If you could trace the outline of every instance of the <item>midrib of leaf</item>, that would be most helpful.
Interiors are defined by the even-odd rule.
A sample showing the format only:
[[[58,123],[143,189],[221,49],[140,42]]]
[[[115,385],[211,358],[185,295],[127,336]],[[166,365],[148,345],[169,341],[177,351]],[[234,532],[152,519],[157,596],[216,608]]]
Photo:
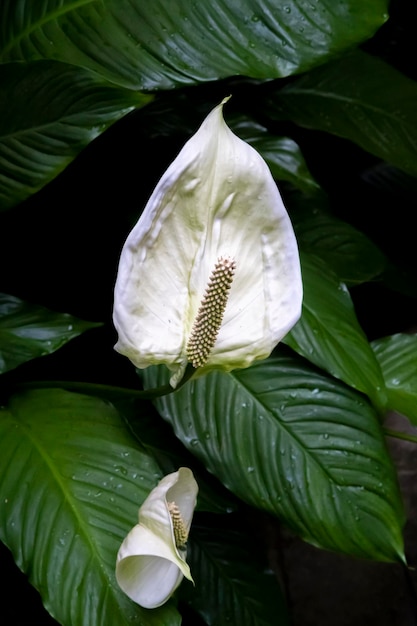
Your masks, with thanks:
[[[95,109],[89,109],[62,115],[61,117],[58,115],[52,117],[46,122],[38,124],[34,126],[27,126],[12,132],[6,134],[0,135],[0,141],[7,140],[13,138],[18,139],[20,135],[25,135],[26,133],[39,132],[41,133],[45,131],[51,126],[58,124],[64,124],[68,126],[74,126],[78,128],[87,128],[84,126],[80,126],[77,118],[93,113]],[[135,107],[132,101],[132,104],[127,104],[117,107],[118,111],[125,109],[131,109]],[[100,109],[102,109],[102,100],[99,104]],[[102,122],[98,122],[95,126],[100,126]],[[88,85],[88,89],[94,86],[92,85]],[[82,89],[83,85],[79,87]],[[98,88],[102,88],[100,85]]]
[[[53,126],[57,124],[64,124],[70,126],[74,126],[74,125],[78,128],[85,128],[78,125],[79,124],[70,125],[70,118],[58,118],[55,120],[53,120],[46,123],[31,127],[24,128],[14,132],[8,133],[10,134],[0,135],[0,141],[7,141],[11,139],[15,139],[24,144],[26,143],[19,137],[26,135],[30,133],[40,133],[44,136],[49,127]],[[31,147],[31,150],[42,151],[40,145],[35,148]]]
[[[328,478],[333,485],[338,486],[343,486],[343,484],[338,483],[330,473],[326,467],[321,464],[318,460],[297,436],[295,433],[290,430],[284,421],[278,419],[278,423],[292,440],[296,442],[298,446],[303,452],[307,458],[311,460]],[[259,406],[264,410],[270,423],[276,425],[277,420],[273,416],[270,408],[259,399],[259,397],[255,396],[251,389],[236,379],[232,372],[231,377],[235,379],[240,387],[246,391],[255,402]]]
[[[95,123],[97,124],[85,125],[80,125],[78,118],[92,113],[91,109],[90,111],[81,111],[77,113],[73,113],[67,116],[54,118],[45,123],[34,126],[29,126],[0,136],[0,142],[13,139],[17,140],[22,144],[26,145],[24,139],[26,134],[36,133],[40,133],[48,139],[49,139],[47,132],[50,127],[53,127],[58,124],[70,128],[75,128],[84,131],[95,132],[99,132],[103,124],[107,125],[109,120]],[[134,104],[118,107],[118,111],[126,109],[134,109]],[[30,147],[31,150],[41,151],[42,146],[38,145],[36,148]]]
[[[19,425],[21,426],[27,438],[32,444],[51,473],[52,476],[64,496],[65,500],[68,504],[75,519],[78,524],[78,528],[82,530],[85,539],[90,549],[90,555],[93,555],[95,561],[98,563],[101,574],[105,583],[103,588],[107,588],[108,578],[103,566],[102,560],[90,535],[88,532],[87,526],[77,510],[77,503],[71,495],[65,488],[64,483],[59,473],[55,468],[53,463],[50,462],[50,457],[43,447],[39,442],[37,438],[31,435],[31,431],[27,427],[25,423],[20,420],[18,420]]]
[[[324,465],[316,458],[299,438],[290,430],[289,430],[284,421],[279,420],[279,423],[288,435],[299,445],[306,457],[312,461],[322,472],[336,488],[341,487],[344,489],[349,488],[362,487],[361,483],[356,485],[350,482],[347,487],[346,483],[337,481],[333,475],[329,472],[328,468]],[[255,402],[265,410],[268,415],[269,420],[275,422],[270,409],[262,401],[255,397]],[[359,450],[355,450],[355,455],[369,459],[369,455]],[[368,486],[367,486],[366,490],[381,498],[381,494]],[[369,436],[369,432],[360,429],[356,427],[355,430],[358,434],[362,433]],[[240,385],[249,392],[252,398],[255,396],[249,391],[251,390],[242,384]],[[327,404],[327,406],[333,409],[335,404]],[[324,423],[325,419],[321,418],[321,422]],[[321,405],[324,406],[325,404],[322,400]]]
[[[87,130],[94,127],[94,124],[90,127],[80,126],[77,121],[77,117],[85,115],[85,112],[80,112],[65,117],[53,119],[45,123],[30,127],[23,128],[5,135],[0,135],[0,141],[13,139],[19,139],[20,136],[30,133],[37,133],[35,132],[43,133],[48,130],[49,127],[59,124],[77,128]],[[36,148],[30,148],[40,151],[40,145]],[[96,127],[101,125],[99,122]],[[71,124],[72,121],[75,122]]]
[[[33,32],[40,28],[49,22],[83,6],[94,3],[101,4],[100,0],[76,0],[70,5],[65,5],[46,15],[37,21],[30,24],[25,30],[21,31],[19,35],[13,39],[5,46],[1,52],[1,56],[7,53],[23,39]]]
[[[314,89],[295,88],[291,87],[287,91],[283,90],[282,94],[285,99],[285,95],[311,95],[318,98],[329,99],[342,102],[376,114],[391,120],[405,127],[408,125],[404,123],[404,118],[400,116],[398,117],[393,113],[388,112],[387,109],[378,107],[370,104],[362,100],[353,98],[352,97],[339,95],[332,92],[325,92]]]

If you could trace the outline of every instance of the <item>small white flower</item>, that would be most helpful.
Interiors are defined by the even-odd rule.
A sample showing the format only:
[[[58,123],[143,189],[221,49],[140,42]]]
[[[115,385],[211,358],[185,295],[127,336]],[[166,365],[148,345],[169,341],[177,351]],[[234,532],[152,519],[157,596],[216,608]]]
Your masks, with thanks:
[[[190,469],[182,467],[178,471],[164,477],[152,491],[139,510],[139,522],[129,533],[120,547],[116,562],[116,579],[122,590],[135,602],[145,608],[155,608],[165,603],[180,584],[184,576],[192,582],[192,578],[189,567],[185,560],[187,539],[197,498],[198,486]]]
[[[214,368],[228,371],[249,366],[254,360],[266,358],[301,316],[302,284],[297,244],[291,223],[274,180],[264,160],[253,148],[233,134],[223,120],[222,109],[226,99],[207,116],[198,131],[187,143],[160,180],[122,250],[115,289],[114,322],[119,335],[115,349],[125,355],[139,368],[164,363],[172,371],[171,384],[175,388],[189,362],[203,373]]]

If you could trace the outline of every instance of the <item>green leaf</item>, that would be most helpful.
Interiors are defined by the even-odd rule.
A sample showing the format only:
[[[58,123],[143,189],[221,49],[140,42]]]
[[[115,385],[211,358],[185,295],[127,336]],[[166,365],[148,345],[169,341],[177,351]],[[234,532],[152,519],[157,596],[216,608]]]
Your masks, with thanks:
[[[199,486],[198,497],[196,511],[208,511],[214,513],[230,513],[238,508],[238,501],[232,494],[225,489],[223,485],[201,467],[194,467],[195,459],[174,435],[171,428],[166,424],[154,410],[145,415],[141,412],[139,416],[136,403],[127,408],[123,402],[123,414],[126,418],[132,433],[137,439],[141,446],[156,460],[164,475],[174,472],[181,466],[192,467],[195,478]],[[115,406],[120,406],[118,401]]]
[[[385,382],[388,398],[388,407],[403,414],[409,418],[413,424],[417,426],[417,334],[396,334],[372,342],[372,347],[381,367]]]
[[[63,170],[84,147],[115,121],[134,109],[145,105],[151,97],[115,87],[86,70],[61,63],[44,61],[35,63],[10,63],[0,66],[0,210],[6,209],[21,201],[38,190]]]
[[[52,353],[69,341],[89,329],[100,326],[102,324],[81,320],[69,314],[55,312],[43,307],[25,302],[14,296],[0,293],[0,374],[8,371],[29,360]]]
[[[0,412],[0,539],[10,548],[19,567],[28,574],[31,582],[40,592],[47,610],[64,626],[108,626],[109,620],[121,626],[179,626],[180,617],[171,603],[152,612],[142,609],[130,601],[119,589],[114,576],[116,555],[123,538],[137,522],[138,508],[161,477],[158,465],[146,452],[142,451],[127,431],[118,413],[110,404],[94,398],[57,390],[32,391],[12,398],[8,407]]]
[[[226,0],[194,3],[184,0],[144,2],[140,0],[84,0],[47,0],[29,3],[24,0],[2,0],[0,16],[0,59],[4,61],[49,58],[71,63],[88,68],[119,84],[141,90],[170,89],[240,74],[256,78],[275,78],[306,70],[371,37],[388,18],[388,0],[342,0],[336,4],[331,0],[317,0],[308,5],[302,0],[290,0],[282,4],[272,0],[230,2]]]
[[[417,175],[417,119],[415,113],[417,105],[417,83],[403,75],[383,61],[359,51],[321,67],[305,75],[276,93],[271,99],[269,113],[274,117],[289,119],[304,127],[325,131],[350,140],[365,150],[415,176]]]
[[[226,524],[223,516],[211,516],[200,522],[198,516],[193,523],[188,544],[189,549],[187,556],[196,586],[189,585],[181,587],[181,595],[202,617],[209,626],[269,626],[273,624],[288,626],[289,622],[282,594],[273,571],[265,571],[266,565],[260,557],[264,546],[259,546],[259,538],[253,533],[241,528],[241,520],[235,519]]]
[[[270,134],[266,128],[248,119],[233,120],[233,118],[227,120],[233,131],[242,139],[246,141],[250,144],[260,153],[267,163],[274,178],[278,180],[284,180],[289,182],[301,191],[308,193],[315,192],[320,188],[309,171],[303,156],[299,147],[292,139],[285,137],[278,137]]]
[[[298,242],[302,250],[316,255],[323,259],[342,282],[352,285],[366,282],[382,274],[388,264],[386,258],[376,245],[362,233],[349,224],[335,217],[318,206],[317,198],[314,196],[313,202],[303,199],[303,206],[299,206],[291,215]]]
[[[277,515],[306,541],[321,547],[357,556],[390,561],[404,558],[401,531],[404,515],[395,472],[375,412],[362,396],[334,379],[330,379],[292,358],[281,357],[264,361],[247,369],[227,374],[215,372],[190,382],[173,394],[157,400],[156,404],[162,416],[171,423],[177,436],[224,484],[246,502]],[[168,375],[165,367],[145,369],[147,385],[161,384]]]
[[[304,290],[302,316],[298,323],[293,328],[283,341],[293,349],[316,365],[340,379],[349,385],[368,395],[379,410],[385,407],[386,400],[382,374],[378,363],[366,337],[358,322],[348,290],[338,279],[324,262],[314,256],[303,253],[301,257]]]

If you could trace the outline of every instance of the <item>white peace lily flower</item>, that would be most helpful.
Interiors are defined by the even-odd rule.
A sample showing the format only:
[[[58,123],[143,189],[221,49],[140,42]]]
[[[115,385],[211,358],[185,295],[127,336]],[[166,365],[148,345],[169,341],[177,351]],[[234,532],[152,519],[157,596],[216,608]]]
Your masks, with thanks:
[[[139,523],[129,533],[120,547],[116,562],[116,579],[122,590],[135,602],[145,608],[155,608],[165,603],[180,584],[184,576],[192,582],[192,578],[189,567],[185,560],[186,552],[186,544],[196,502],[198,486],[190,469],[182,467],[178,471],[164,477],[152,491],[139,510]]]
[[[198,131],[186,144],[158,183],[139,220],[128,237],[121,254],[114,300],[114,323],[119,335],[115,349],[125,355],[139,368],[164,363],[172,371],[171,386],[175,388],[183,375],[188,362],[204,373],[213,368],[228,371],[249,366],[254,360],[265,359],[301,316],[302,284],[297,244],[290,220],[268,166],[253,148],[233,134],[223,120],[222,109],[227,98],[207,116]]]

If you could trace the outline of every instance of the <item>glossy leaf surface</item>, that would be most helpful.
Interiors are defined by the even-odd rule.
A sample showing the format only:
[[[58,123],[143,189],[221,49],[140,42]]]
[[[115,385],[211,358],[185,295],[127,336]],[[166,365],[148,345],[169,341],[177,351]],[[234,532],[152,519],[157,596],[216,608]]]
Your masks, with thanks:
[[[373,341],[372,347],[379,362],[383,373],[387,391],[389,408],[402,413],[410,419],[414,425],[417,425],[417,334],[397,334]]]
[[[292,214],[292,220],[300,247],[305,251],[318,256],[323,259],[340,280],[350,285],[358,284],[369,281],[382,273],[386,267],[387,261],[384,255],[372,241],[364,234],[349,224],[335,217],[326,210],[321,210],[319,200],[316,208],[313,200],[311,203],[301,198],[300,205]]]
[[[100,324],[81,320],[71,315],[52,311],[44,307],[28,303],[8,294],[0,294],[0,373],[6,372],[31,359],[52,353],[69,341],[87,330],[102,325]]]
[[[402,536],[403,512],[394,468],[387,451],[377,416],[362,396],[335,380],[324,376],[291,358],[281,357],[264,361],[247,369],[226,374],[213,373],[188,383],[174,394],[157,400],[156,404],[163,417],[171,423],[177,436],[228,488],[252,505],[277,515],[306,540],[318,546],[358,556],[389,561],[403,559]],[[145,370],[147,385],[151,387],[168,379],[164,367]]]
[[[269,113],[274,117],[290,119],[300,125],[334,134],[345,138],[357,144],[365,150],[415,176],[417,175],[417,119],[415,114],[417,99],[417,84],[380,59],[357,51],[356,52],[319,68],[303,76],[277,93],[271,100]]]
[[[313,3],[296,0],[278,3],[273,0],[231,2],[227,0],[193,3],[186,0],[144,2],[140,0],[104,0],[98,3],[92,0],[45,0],[30,3],[23,0],[3,0],[0,16],[0,59],[4,61],[50,58],[86,67],[119,84],[142,90],[167,89],[240,74],[256,78],[275,78],[306,70],[370,37],[387,19],[388,0],[368,0],[365,6],[362,0],[343,0],[335,4],[332,0],[317,0]]]
[[[199,487],[196,511],[205,511],[219,514],[233,512],[238,506],[238,501],[230,492],[225,489],[221,483],[201,467],[193,467],[194,459],[190,453],[174,435],[171,428],[147,405],[145,411],[139,411],[136,403],[129,407],[123,402],[123,413],[127,420],[129,427],[141,446],[156,460],[164,475],[177,471],[180,466],[192,467],[194,475]]]
[[[316,365],[357,389],[367,394],[379,408],[385,406],[385,397],[383,377],[378,363],[365,335],[357,320],[352,302],[346,286],[338,280],[327,265],[312,255],[302,254],[302,269],[304,289],[303,310],[301,319],[284,339],[285,343]]]
[[[37,191],[66,167],[78,153],[113,122],[135,108],[139,108],[149,101],[149,97],[113,86],[95,75],[80,68],[56,62],[43,61],[36,63],[8,63],[0,66],[0,210],[7,209]]]
[[[41,593],[46,608],[64,626],[107,626],[110,614],[114,622],[121,625],[179,626],[180,620],[178,613],[170,603],[152,612],[147,612],[131,602],[118,587],[114,577],[114,570],[117,551],[126,534],[137,521],[138,508],[161,477],[158,465],[147,453],[143,452],[127,431],[117,411],[109,404],[98,399],[58,390],[32,391],[12,398],[8,407],[0,412],[0,538],[10,548],[19,567],[28,574],[31,582]]]

